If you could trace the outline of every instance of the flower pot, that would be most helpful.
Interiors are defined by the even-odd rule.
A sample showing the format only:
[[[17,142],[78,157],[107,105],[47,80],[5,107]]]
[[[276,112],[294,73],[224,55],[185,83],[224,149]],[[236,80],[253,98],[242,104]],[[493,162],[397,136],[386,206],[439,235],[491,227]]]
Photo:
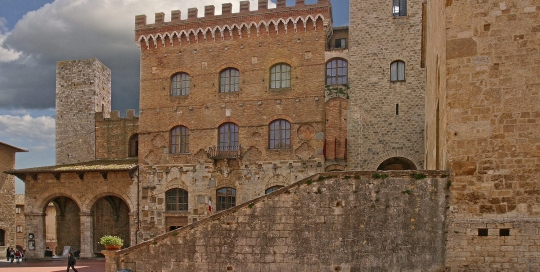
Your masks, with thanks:
[[[107,245],[105,246],[106,250],[120,250],[121,248],[121,246],[117,245]]]

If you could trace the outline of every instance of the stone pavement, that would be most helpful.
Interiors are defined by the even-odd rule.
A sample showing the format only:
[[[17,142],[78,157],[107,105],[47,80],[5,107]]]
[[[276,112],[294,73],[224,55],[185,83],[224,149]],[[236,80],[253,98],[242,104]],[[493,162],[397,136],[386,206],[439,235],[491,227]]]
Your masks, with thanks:
[[[55,259],[33,260],[24,261],[17,264],[15,260],[14,263],[6,262],[5,257],[0,261],[0,272],[61,272],[66,271],[67,265],[67,259]],[[78,271],[83,272],[105,272],[105,259],[101,258],[102,259],[77,259],[77,263],[75,267]]]

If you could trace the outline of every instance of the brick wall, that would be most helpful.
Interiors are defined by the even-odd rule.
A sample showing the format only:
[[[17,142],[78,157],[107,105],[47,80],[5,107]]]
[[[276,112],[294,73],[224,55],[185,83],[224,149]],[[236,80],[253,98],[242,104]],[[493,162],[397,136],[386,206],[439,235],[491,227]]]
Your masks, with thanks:
[[[96,145],[96,159],[104,159],[125,158],[129,157],[130,138],[138,133],[138,117],[135,116],[135,110],[127,110],[125,118],[120,118],[120,114],[119,111],[112,111],[109,118],[104,118],[102,112],[98,112],[95,117],[96,127],[95,129],[96,137],[95,141]]]
[[[407,1],[407,15],[396,17],[392,15],[392,1],[374,1],[350,0],[350,18],[349,35],[351,39],[349,45],[350,79],[348,129],[348,135],[353,135],[348,143],[348,168],[352,170],[375,170],[384,160],[394,157],[401,157],[413,161],[417,169],[424,169],[424,135],[425,71],[421,66],[422,1]],[[405,81],[390,82],[390,64],[397,60],[405,61]],[[395,112],[399,107],[399,115]]]
[[[340,271],[385,270],[434,271],[443,268],[444,244],[444,216],[447,179],[439,177],[445,172],[426,172],[428,178],[416,180],[410,177],[411,172],[393,172],[389,178],[372,178],[373,172],[341,172],[335,177],[314,176],[283,189],[271,195],[256,199],[196,223],[119,252],[107,252],[107,272],[123,268],[139,271],[165,271],[170,270],[203,271]]]
[[[267,188],[278,185],[283,186],[324,170],[323,148],[325,136],[325,48],[330,25],[330,1],[320,1],[312,6],[299,3],[292,7],[284,7],[281,1],[277,9],[269,10],[262,3],[255,12],[248,9],[245,1],[239,14],[226,13],[215,17],[209,6],[205,18],[178,20],[176,11],[171,12],[172,20],[166,23],[159,12],[155,24],[146,24],[146,16],[136,16],[136,37],[141,49],[141,82],[139,132],[140,145],[139,158],[142,186],[141,193],[142,239],[149,239],[167,231],[167,220],[187,216],[190,223],[208,216],[208,202],[216,203],[216,190],[222,187],[236,188],[236,203],[239,204],[264,194]],[[209,159],[209,148],[218,145],[218,126],[226,122],[234,122],[239,128],[240,159]],[[290,121],[290,148],[277,150],[269,149],[269,123],[278,119]],[[174,214],[165,211],[165,193],[174,187],[188,191],[188,211]],[[189,154],[170,154],[170,129],[179,125],[189,128]],[[270,89],[270,68],[279,62],[291,65],[291,88]],[[219,93],[219,72],[228,67],[239,69],[239,92]],[[190,75],[189,96],[171,96],[171,77],[180,71]]]

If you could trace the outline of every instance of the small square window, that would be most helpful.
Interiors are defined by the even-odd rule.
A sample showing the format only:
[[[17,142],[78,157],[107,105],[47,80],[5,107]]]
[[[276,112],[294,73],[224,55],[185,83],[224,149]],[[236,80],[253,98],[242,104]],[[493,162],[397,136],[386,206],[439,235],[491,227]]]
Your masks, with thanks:
[[[478,236],[488,236],[488,229],[478,229]]]
[[[499,236],[510,236],[510,229],[499,229]]]
[[[337,49],[341,48],[342,49],[346,48],[346,39],[344,38],[339,38],[341,39],[336,39],[335,42],[335,48]]]

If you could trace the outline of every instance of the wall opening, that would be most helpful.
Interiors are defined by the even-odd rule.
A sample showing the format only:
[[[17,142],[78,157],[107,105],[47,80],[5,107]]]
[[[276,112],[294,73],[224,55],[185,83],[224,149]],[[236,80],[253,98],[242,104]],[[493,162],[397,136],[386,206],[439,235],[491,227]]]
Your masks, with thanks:
[[[5,230],[1,229],[0,230],[0,246],[5,246]]]
[[[400,157],[393,157],[384,161],[378,166],[377,170],[417,170],[417,168],[415,164],[410,160],[406,158]]]
[[[488,236],[488,229],[478,229],[478,236]]]
[[[499,229],[499,236],[510,236],[510,229]]]
[[[55,198],[45,206],[45,236],[46,246],[50,249],[44,254],[61,256],[64,246],[71,246],[73,251],[81,249],[80,213],[80,209],[76,202],[71,198],[62,196]]]
[[[105,250],[105,247],[99,243],[100,238],[106,235],[118,236],[125,241],[122,247],[126,248],[130,246],[130,241],[129,208],[123,200],[114,196],[106,196],[97,200],[93,205],[91,211],[93,218],[93,253],[101,257],[101,250]]]

